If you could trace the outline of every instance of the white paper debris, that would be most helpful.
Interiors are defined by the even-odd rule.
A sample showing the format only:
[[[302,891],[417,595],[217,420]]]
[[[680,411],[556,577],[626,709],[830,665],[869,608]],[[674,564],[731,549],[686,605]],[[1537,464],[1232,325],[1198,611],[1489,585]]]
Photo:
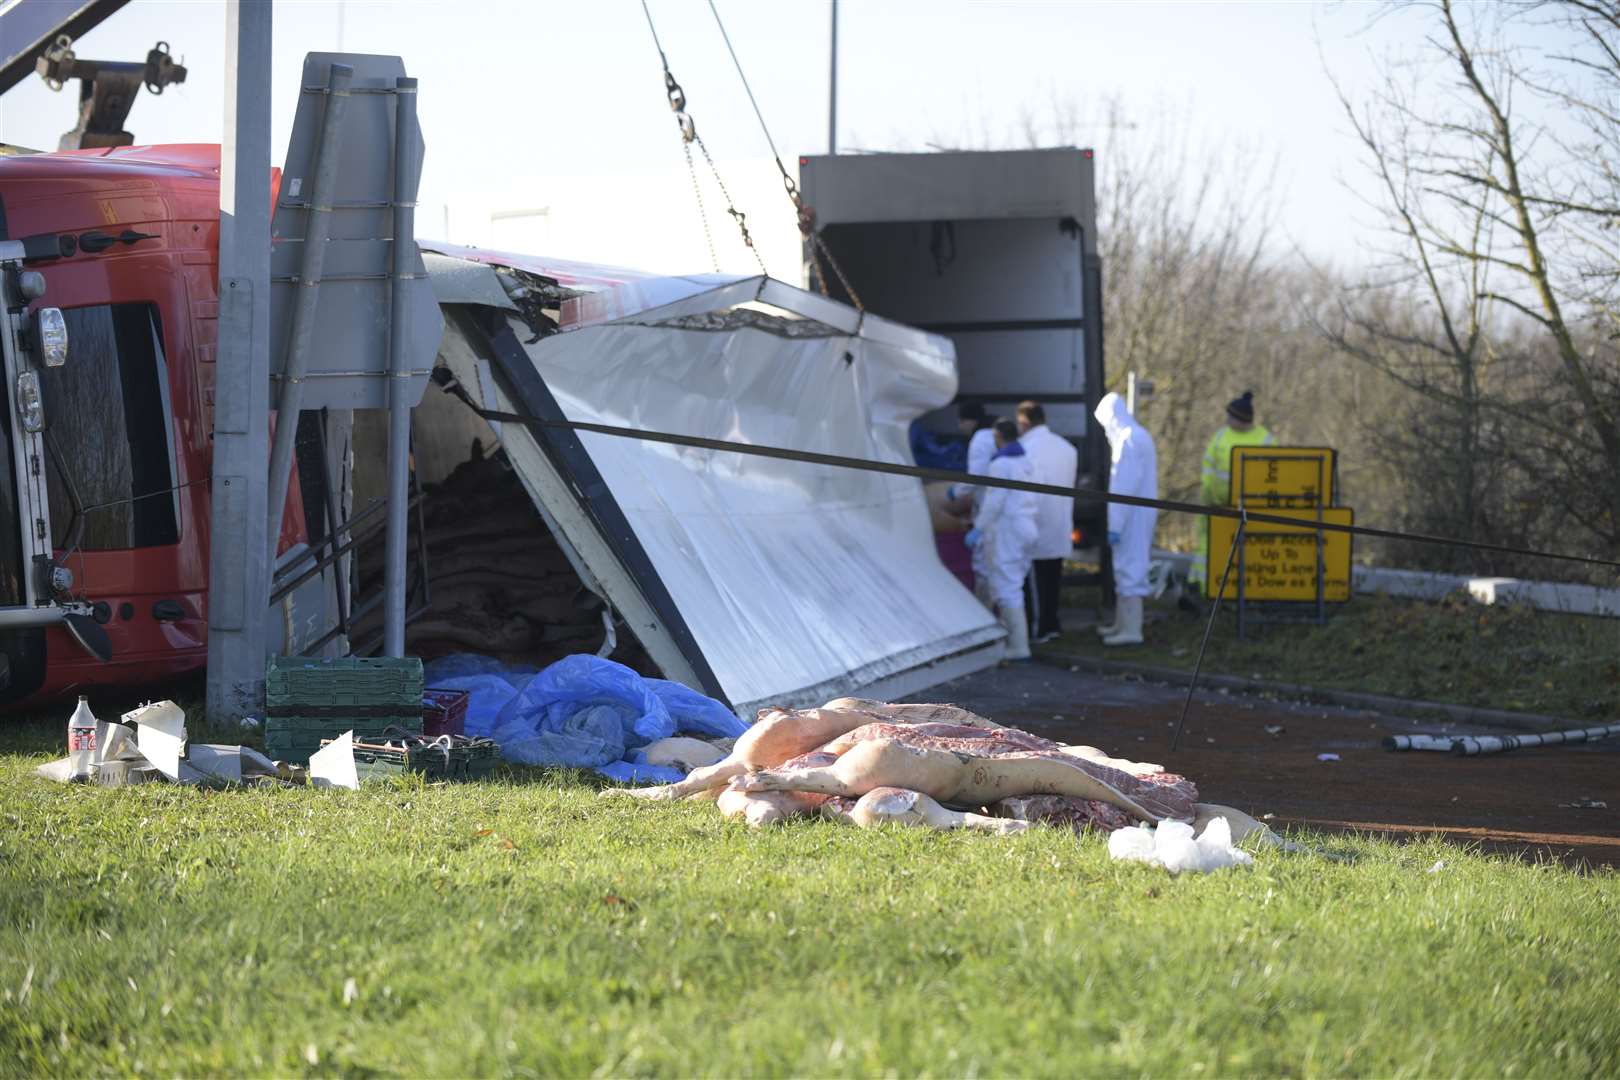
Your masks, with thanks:
[[[170,700],[143,706],[124,715],[125,723],[97,722],[96,750],[90,777],[84,777],[109,788],[160,780],[191,784],[210,782],[242,783],[245,779],[264,776],[286,778],[284,773],[272,759],[249,747],[221,744],[197,744],[187,747],[184,710]],[[63,758],[38,767],[35,772],[43,778],[66,783],[75,780],[71,758]]]
[[[280,774],[275,762],[269,757],[250,747],[242,746],[236,747],[241,757],[243,775],[261,775],[276,776]]]
[[[73,762],[71,758],[65,757],[38,766],[35,771],[37,776],[60,783],[70,783],[73,778]]]
[[[144,706],[124,715],[125,722],[135,724],[137,734],[137,743],[142,755],[172,780],[181,781],[181,759],[184,753],[186,740],[185,713],[171,700]]]
[[[1209,872],[1226,867],[1253,864],[1252,855],[1233,847],[1229,823],[1224,818],[1216,817],[1209,822],[1203,833],[1195,838],[1192,826],[1178,821],[1163,821],[1155,828],[1139,825],[1117,830],[1109,836],[1109,853],[1114,860],[1142,862],[1162,866],[1174,875],[1184,871]]]
[[[105,762],[140,756],[135,748],[135,731],[127,725],[113,722],[97,722],[97,746],[94,759],[95,764],[99,765]]]
[[[359,785],[353,751],[353,732],[348,731],[312,755],[309,762],[309,783],[315,787],[338,787],[358,790]]]
[[[202,773],[214,778],[232,783],[241,783],[243,771],[242,747],[213,744],[195,744],[190,747],[188,757],[190,764]]]
[[[1338,753],[1321,753],[1317,755],[1317,760],[1323,762],[1336,762],[1341,760]]]

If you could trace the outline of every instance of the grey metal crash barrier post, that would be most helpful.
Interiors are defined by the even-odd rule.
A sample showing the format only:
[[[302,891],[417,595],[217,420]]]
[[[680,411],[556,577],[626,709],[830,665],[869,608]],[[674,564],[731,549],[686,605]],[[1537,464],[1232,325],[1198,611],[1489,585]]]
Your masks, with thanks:
[[[417,184],[412,144],[416,127],[416,79],[403,76],[396,81],[395,175],[390,306],[389,366],[388,513],[385,548],[384,656],[403,657],[406,596],[406,547],[410,426],[412,402],[407,382],[410,375],[407,353],[407,304],[402,285],[415,276],[414,210]]]
[[[257,711],[265,664],[263,607],[269,569],[262,555],[268,528],[266,459],[268,455],[270,251],[270,113],[272,0],[229,0],[226,7],[225,111],[220,173],[219,346],[214,406],[208,629],[207,710],[213,721],[233,721]]]

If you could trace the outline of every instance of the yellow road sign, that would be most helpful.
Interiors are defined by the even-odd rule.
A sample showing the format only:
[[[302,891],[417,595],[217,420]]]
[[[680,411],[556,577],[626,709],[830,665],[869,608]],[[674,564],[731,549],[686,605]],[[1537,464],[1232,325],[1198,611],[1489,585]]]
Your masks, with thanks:
[[[1231,459],[1232,482],[1228,504],[1256,509],[1312,508],[1318,505],[1331,506],[1334,500],[1333,481],[1335,452],[1332,448],[1314,447],[1275,447],[1242,446],[1233,448]]]
[[[1246,529],[1244,549],[1234,562],[1223,600],[1238,599],[1238,578],[1242,568],[1245,601],[1316,601],[1317,565],[1317,530],[1309,525],[1317,520],[1316,510],[1266,509],[1266,513],[1300,520],[1299,526],[1251,522]],[[1336,603],[1350,600],[1351,534],[1341,532],[1321,531],[1325,601]],[[1210,517],[1206,596],[1214,598],[1240,523],[1234,519]],[[1330,524],[1351,525],[1354,520],[1351,508],[1325,508],[1320,519]]]

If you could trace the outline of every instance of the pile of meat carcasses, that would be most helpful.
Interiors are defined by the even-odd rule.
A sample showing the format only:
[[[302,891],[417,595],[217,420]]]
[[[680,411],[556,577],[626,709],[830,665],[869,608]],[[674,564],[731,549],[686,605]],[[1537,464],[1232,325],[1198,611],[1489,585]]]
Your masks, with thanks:
[[[810,710],[765,709],[722,761],[694,770],[680,783],[656,787],[610,789],[603,794],[652,801],[713,799],[723,815],[760,828],[796,815],[819,814],[868,827],[887,821],[939,828],[974,828],[1008,836],[1038,823],[1110,831],[1138,822],[1185,821],[1199,829],[1216,816],[1229,821],[1234,842],[1254,834],[1266,842],[1281,842],[1261,822],[1231,808],[1199,803],[1194,783],[1157,765],[1112,758],[1093,747],[1064,745],[996,723],[955,706],[940,704],[891,704],[844,697]]]

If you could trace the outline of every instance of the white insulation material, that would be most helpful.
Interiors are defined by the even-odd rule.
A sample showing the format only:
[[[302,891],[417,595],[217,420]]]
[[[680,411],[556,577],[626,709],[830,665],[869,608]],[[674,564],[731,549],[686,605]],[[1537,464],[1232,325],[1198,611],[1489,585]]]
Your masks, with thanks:
[[[968,668],[988,666],[999,656],[1002,632],[988,611],[943,567],[937,556],[921,483],[913,479],[582,432],[582,443],[621,508],[727,696],[740,712],[758,705],[820,702],[940,661],[977,649],[984,654]],[[875,318],[769,279],[694,278],[632,283],[595,294],[564,317],[564,331],[524,347],[568,419],[907,464],[909,422],[950,401],[956,390],[955,357],[949,341]],[[773,317],[761,329],[734,310],[762,302]]]

